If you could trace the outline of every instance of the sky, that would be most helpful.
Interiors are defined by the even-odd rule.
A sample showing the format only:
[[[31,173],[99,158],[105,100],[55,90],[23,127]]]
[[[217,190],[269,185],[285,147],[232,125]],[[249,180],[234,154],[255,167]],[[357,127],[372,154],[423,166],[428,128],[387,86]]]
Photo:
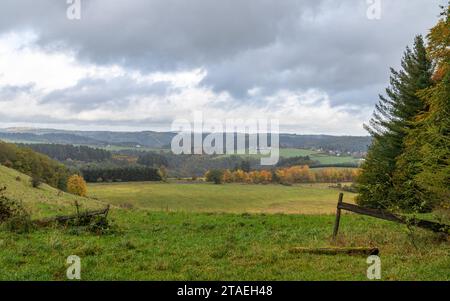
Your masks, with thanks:
[[[425,35],[438,19],[440,8],[447,0],[318,0],[312,1],[290,0],[62,0],[2,0],[0,4],[0,127],[38,127],[63,129],[136,131],[141,130],[169,130],[174,119],[192,120],[195,112],[201,111],[205,119],[278,119],[281,132],[304,134],[367,135],[362,125],[369,120],[379,96],[389,84],[389,67],[398,69],[403,52],[417,34]]]

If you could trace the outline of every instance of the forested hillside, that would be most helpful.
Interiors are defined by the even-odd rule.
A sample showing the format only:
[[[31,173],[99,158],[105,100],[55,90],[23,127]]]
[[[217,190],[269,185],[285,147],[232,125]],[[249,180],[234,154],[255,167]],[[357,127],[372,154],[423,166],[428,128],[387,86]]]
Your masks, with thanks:
[[[33,149],[35,151],[46,155],[53,159],[60,161],[67,161],[65,160],[88,162],[100,162],[105,161],[111,159],[111,153],[105,150],[101,149],[84,146],[78,146],[58,144],[24,144],[23,146]]]
[[[69,177],[70,173],[68,168],[44,155],[25,147],[21,147],[0,141],[0,164],[10,168],[12,168],[34,178],[38,181],[42,181],[54,187],[64,190],[66,189],[67,178]]]

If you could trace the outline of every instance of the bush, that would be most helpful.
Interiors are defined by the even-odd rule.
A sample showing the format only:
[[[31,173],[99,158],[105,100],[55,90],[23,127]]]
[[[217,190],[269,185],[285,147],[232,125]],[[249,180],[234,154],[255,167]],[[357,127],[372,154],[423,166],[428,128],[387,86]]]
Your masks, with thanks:
[[[8,168],[13,168],[14,165],[13,164],[10,160],[5,160],[7,161],[3,162],[3,165]]]
[[[22,204],[18,201],[6,197],[3,193],[6,189],[5,187],[0,189],[0,224],[6,229],[10,231],[21,233],[29,232],[32,228],[32,224],[30,215],[24,208]]]
[[[72,175],[68,180],[67,185],[67,189],[69,193],[80,196],[85,197],[87,194],[87,187],[86,183],[82,177],[78,175]]]
[[[158,174],[162,181],[167,181],[168,177],[168,171],[166,167],[165,166],[161,166],[158,170]]]
[[[42,182],[40,178],[35,176],[33,176],[30,180],[31,185],[33,188],[37,188],[41,186]]]
[[[33,228],[33,224],[30,216],[27,212],[23,212],[18,215],[13,216],[7,220],[4,224],[5,229],[12,232],[21,233],[29,233]]]
[[[207,182],[214,182],[214,184],[222,184],[223,176],[223,172],[220,170],[214,169],[216,170],[211,170],[206,173],[205,176]]]
[[[110,234],[118,232],[118,227],[113,223],[105,216],[101,215],[102,216],[88,216],[81,214],[78,218],[70,222],[65,225],[69,230],[73,234],[79,234],[83,232],[87,232],[92,233],[97,235],[101,235]]]

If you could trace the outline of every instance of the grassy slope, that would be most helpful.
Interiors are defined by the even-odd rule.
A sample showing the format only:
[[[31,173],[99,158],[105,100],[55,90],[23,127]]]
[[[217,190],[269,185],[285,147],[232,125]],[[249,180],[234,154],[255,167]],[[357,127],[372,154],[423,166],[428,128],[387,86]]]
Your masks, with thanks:
[[[206,183],[202,184],[156,183],[147,183],[140,183],[90,184],[89,188],[90,196],[121,206],[130,206],[159,210],[199,212],[227,212],[238,213],[249,212],[254,213],[259,212],[272,213],[319,214],[335,212],[339,190],[328,188],[328,184],[308,184],[291,186],[273,185],[257,185],[231,184],[217,185]],[[345,197],[347,202],[352,202],[354,194],[346,193]]]
[[[6,186],[6,190],[5,195],[13,199],[21,201],[24,205],[31,213],[34,219],[52,214],[55,214],[73,212],[74,207],[73,205],[76,200],[84,208],[97,208],[104,205],[99,202],[99,201],[78,197],[58,190],[43,183],[39,188],[33,188],[30,183],[30,177],[14,170],[0,165],[0,187]],[[16,179],[20,177],[20,181]]]

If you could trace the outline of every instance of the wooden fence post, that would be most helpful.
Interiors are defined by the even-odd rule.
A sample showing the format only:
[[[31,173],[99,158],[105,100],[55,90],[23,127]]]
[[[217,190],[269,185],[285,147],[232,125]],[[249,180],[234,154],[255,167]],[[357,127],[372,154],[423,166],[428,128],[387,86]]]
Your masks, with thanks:
[[[340,220],[341,210],[340,205],[342,204],[343,200],[343,195],[342,191],[339,195],[338,203],[337,205],[336,216],[333,233],[333,240],[337,240],[336,239],[338,232]]]

